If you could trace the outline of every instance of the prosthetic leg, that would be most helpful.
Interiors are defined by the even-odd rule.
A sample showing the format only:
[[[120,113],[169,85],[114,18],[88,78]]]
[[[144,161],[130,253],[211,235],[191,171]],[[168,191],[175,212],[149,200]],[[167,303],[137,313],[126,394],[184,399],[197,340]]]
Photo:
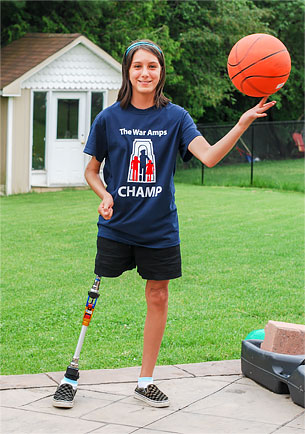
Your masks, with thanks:
[[[95,280],[91,289],[88,294],[81,330],[75,352],[71,362],[67,368],[64,377],[53,398],[53,405],[56,407],[61,407],[68,408],[73,407],[75,394],[77,389],[77,381],[79,377],[79,359],[85,336],[95,308],[97,300],[100,295],[99,291],[100,281],[100,277],[96,276]]]

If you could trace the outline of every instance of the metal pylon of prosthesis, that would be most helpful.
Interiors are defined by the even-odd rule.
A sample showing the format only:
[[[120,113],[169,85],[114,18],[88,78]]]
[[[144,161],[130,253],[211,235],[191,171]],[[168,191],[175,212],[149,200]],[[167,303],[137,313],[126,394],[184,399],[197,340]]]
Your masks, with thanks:
[[[100,296],[99,289],[101,277],[96,276],[92,287],[88,294],[85,310],[83,317],[82,326],[80,334],[74,355],[70,364],[67,368],[65,375],[65,377],[75,381],[79,378],[79,369],[78,365],[80,354],[82,348],[86,333],[88,327],[92,317],[97,301],[98,297]]]

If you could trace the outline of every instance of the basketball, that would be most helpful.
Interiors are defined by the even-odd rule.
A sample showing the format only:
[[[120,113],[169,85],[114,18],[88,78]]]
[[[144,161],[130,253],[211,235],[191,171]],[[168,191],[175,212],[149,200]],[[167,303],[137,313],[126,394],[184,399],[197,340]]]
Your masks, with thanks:
[[[291,61],[289,53],[286,47],[280,40],[273,36],[266,34],[251,34],[239,40],[233,47],[228,57],[227,68],[230,79],[236,88],[244,94],[253,97],[263,97],[273,94],[283,87],[289,76],[291,68]]]

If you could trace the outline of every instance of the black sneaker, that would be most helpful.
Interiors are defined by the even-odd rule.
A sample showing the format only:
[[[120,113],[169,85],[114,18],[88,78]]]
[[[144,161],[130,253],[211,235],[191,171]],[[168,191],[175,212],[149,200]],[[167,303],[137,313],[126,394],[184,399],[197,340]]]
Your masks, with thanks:
[[[58,407],[65,408],[69,408],[73,407],[75,395],[77,390],[76,389],[74,390],[71,384],[66,384],[64,383],[59,386],[56,391],[53,397],[53,406]]]
[[[156,407],[165,407],[169,406],[169,400],[167,396],[159,390],[157,386],[154,384],[150,384],[145,388],[140,388],[137,386],[134,393],[134,397],[136,398],[144,401],[151,406]]]

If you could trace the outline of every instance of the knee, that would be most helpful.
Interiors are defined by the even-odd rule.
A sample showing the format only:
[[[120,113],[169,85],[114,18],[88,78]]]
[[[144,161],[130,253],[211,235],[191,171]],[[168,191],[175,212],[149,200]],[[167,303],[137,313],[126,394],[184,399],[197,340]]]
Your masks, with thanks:
[[[165,283],[156,281],[156,282],[149,285],[148,285],[146,293],[147,304],[156,308],[163,309],[167,307],[168,303],[168,285],[167,280]]]

